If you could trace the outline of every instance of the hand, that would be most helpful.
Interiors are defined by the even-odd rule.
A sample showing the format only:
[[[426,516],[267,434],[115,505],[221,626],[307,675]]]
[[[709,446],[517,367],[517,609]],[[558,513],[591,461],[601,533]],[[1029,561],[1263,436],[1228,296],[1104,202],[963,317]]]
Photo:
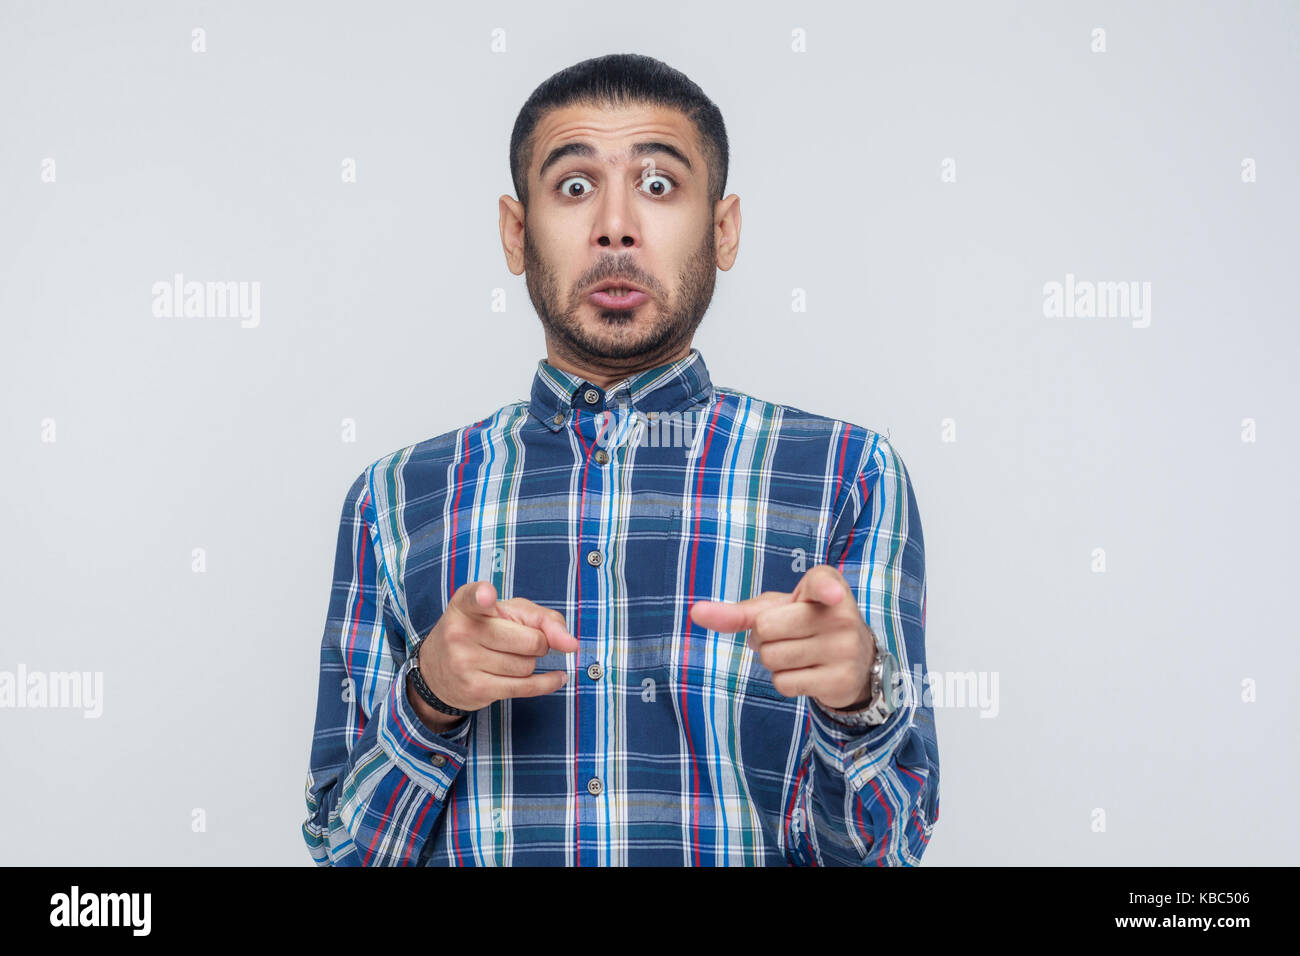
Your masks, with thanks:
[[[792,593],[768,591],[741,602],[698,601],[690,607],[690,620],[703,627],[726,634],[749,630],[747,643],[756,650],[763,665],[773,673],[773,686],[784,696],[808,695],[824,708],[843,710],[860,709],[871,702],[870,672],[875,662],[875,641],[846,580],[834,566],[823,564],[808,569]]]
[[[536,660],[553,649],[572,654],[579,649],[579,641],[568,632],[563,614],[522,598],[499,600],[491,581],[470,582],[457,589],[443,614],[420,647],[419,671],[431,691],[444,703],[462,710],[476,711],[500,699],[539,696],[555,692],[568,681],[565,670],[534,674]],[[426,723],[445,728],[461,719],[436,711],[411,690],[408,695]]]

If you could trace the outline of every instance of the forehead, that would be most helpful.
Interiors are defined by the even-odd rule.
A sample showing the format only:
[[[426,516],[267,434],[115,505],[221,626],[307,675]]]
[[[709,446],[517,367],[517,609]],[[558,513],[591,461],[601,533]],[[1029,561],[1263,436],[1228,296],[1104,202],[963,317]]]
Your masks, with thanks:
[[[696,145],[696,131],[693,123],[678,110],[649,104],[613,106],[572,105],[549,111],[541,118],[534,132],[534,143],[530,164],[530,174],[535,174],[550,153],[557,148],[573,142],[587,142],[596,149],[596,158],[614,161],[632,159],[629,147],[638,142],[655,141],[666,143],[682,151],[698,170],[702,161]]]

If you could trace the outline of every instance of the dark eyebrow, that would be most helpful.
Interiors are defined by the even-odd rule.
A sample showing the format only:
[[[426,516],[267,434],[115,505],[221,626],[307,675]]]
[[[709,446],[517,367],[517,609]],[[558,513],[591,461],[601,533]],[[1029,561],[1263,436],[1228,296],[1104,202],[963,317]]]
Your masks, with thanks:
[[[543,176],[548,168],[568,156],[573,155],[591,159],[595,154],[595,148],[588,143],[578,141],[565,144],[551,151],[539,169],[539,179]],[[631,155],[641,157],[658,153],[667,155],[678,161],[689,171],[693,172],[693,168],[689,160],[682,151],[667,143],[651,141],[634,144],[631,148]]]

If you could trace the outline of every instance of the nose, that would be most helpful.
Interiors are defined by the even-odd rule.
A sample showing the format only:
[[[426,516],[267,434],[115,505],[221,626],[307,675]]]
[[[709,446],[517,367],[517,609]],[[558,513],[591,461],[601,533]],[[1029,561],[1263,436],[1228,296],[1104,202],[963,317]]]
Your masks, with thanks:
[[[624,248],[632,248],[639,244],[639,228],[635,220],[628,197],[617,194],[613,189],[605,193],[601,200],[593,229],[596,242],[599,246],[607,248],[617,244]]]

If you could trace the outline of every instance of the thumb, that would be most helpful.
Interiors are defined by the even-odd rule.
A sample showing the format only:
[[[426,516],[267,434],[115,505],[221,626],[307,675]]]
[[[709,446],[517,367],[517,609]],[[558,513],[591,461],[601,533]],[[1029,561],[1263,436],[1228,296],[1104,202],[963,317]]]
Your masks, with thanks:
[[[491,581],[478,581],[462,585],[454,594],[452,604],[463,613],[471,617],[484,618],[500,617],[497,607],[497,592]]]
[[[838,604],[849,591],[847,583],[838,572],[823,564],[824,571],[819,571],[817,567],[810,569],[799,581],[793,594],[793,600],[832,606]]]

